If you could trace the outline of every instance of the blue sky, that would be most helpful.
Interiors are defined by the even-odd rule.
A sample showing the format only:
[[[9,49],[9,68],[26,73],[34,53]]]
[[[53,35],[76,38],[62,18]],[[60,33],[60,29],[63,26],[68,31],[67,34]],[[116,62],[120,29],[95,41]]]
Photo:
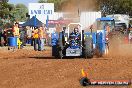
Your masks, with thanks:
[[[25,4],[28,8],[28,3],[34,3],[39,1],[37,0],[9,0],[9,3],[16,4],[20,3]]]

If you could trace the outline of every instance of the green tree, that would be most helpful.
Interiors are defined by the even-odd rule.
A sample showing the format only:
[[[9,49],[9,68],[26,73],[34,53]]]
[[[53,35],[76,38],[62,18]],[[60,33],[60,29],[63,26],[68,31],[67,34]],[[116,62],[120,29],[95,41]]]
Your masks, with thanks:
[[[23,4],[18,4],[17,3],[16,8],[23,8],[27,9],[27,7]]]
[[[48,1],[46,0],[40,0],[37,2],[42,3],[46,3]]]
[[[4,28],[5,24],[10,23],[9,15],[10,13],[10,4],[6,3],[9,1],[7,0],[1,0],[0,3],[0,28]]]
[[[23,4],[17,4],[13,10],[11,12],[11,17],[15,19],[17,21],[25,21],[26,19],[26,14],[28,11],[27,7]]]
[[[6,1],[2,0],[4,1],[0,2],[0,20],[1,18],[0,23],[0,27],[3,28],[4,28],[6,24],[13,24],[15,20],[16,21],[26,21],[26,14],[28,11],[27,7],[25,5],[21,4],[13,5],[15,4],[10,4],[5,0]]]
[[[101,11],[105,13],[103,14],[118,14],[116,13],[121,14],[127,14],[132,15],[132,0],[100,0],[96,1],[100,4],[98,4],[100,8],[100,10],[103,10]]]
[[[8,2],[10,0],[0,0],[0,2]]]
[[[0,2],[0,17],[3,18],[4,16],[9,14],[9,4],[5,2]]]

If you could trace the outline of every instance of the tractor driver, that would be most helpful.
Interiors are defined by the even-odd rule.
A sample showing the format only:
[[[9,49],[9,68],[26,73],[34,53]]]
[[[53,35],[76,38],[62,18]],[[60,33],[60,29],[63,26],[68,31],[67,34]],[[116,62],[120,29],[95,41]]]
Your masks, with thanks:
[[[106,42],[107,49],[109,49],[109,36],[110,30],[110,26],[107,22],[105,26],[106,32],[106,36],[105,34],[106,40],[105,38]],[[107,51],[107,53],[108,53],[108,52]]]
[[[78,28],[75,27],[74,30],[70,35],[70,39],[80,40],[80,36],[81,38]]]
[[[79,46],[80,44],[80,42],[81,36],[77,27],[75,27],[74,30],[70,35],[70,42],[71,46]]]

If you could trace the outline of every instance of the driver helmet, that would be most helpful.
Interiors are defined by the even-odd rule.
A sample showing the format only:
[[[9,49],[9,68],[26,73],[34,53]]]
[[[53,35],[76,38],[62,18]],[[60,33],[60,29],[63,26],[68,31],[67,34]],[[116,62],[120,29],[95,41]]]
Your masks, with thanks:
[[[79,31],[77,27],[74,28],[74,33],[78,33]]]

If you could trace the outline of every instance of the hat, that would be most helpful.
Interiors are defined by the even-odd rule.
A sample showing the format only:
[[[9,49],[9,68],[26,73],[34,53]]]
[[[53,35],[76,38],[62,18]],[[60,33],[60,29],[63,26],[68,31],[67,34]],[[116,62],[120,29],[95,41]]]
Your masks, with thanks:
[[[34,29],[38,29],[37,25],[35,28],[34,26]]]

